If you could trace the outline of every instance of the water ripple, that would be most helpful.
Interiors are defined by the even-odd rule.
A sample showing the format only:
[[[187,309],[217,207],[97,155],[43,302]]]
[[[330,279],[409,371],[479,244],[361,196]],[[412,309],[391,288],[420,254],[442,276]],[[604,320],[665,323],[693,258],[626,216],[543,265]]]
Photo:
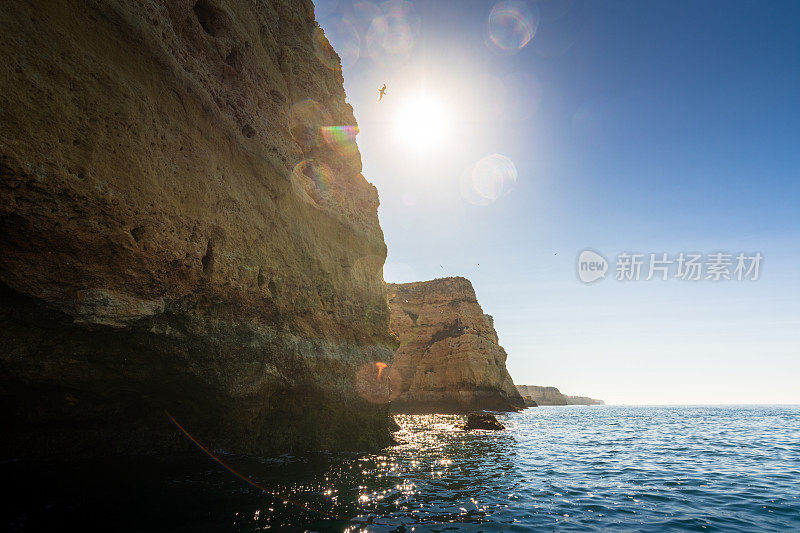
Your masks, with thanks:
[[[55,469],[18,461],[0,465],[7,482],[22,488],[11,502],[10,529],[33,529],[79,522],[88,510],[114,530],[211,531],[259,531],[265,529],[336,531],[525,531],[537,530],[602,531],[613,529],[644,531],[740,531],[800,530],[800,407],[543,407],[500,417],[508,429],[500,432],[460,431],[461,416],[398,416],[400,444],[372,455],[323,455],[271,458],[225,456],[225,462],[269,491],[262,493],[201,456],[186,464],[147,462],[129,465],[72,464]],[[126,482],[108,486],[98,472]]]

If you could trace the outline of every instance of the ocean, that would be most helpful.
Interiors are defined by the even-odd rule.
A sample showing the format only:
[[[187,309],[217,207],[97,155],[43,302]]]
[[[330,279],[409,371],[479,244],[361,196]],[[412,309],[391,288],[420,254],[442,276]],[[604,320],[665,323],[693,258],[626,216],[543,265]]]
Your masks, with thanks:
[[[0,464],[0,474],[11,493],[3,504],[3,530],[21,531],[78,529],[87,531],[253,532],[258,531],[575,531],[799,531],[800,522],[800,406],[569,406],[532,408],[520,413],[498,415],[506,431],[461,431],[463,417],[439,415],[398,416],[400,443],[377,454],[246,457],[217,453],[218,463],[198,449],[196,455],[180,461],[150,458],[49,463],[10,460]]]

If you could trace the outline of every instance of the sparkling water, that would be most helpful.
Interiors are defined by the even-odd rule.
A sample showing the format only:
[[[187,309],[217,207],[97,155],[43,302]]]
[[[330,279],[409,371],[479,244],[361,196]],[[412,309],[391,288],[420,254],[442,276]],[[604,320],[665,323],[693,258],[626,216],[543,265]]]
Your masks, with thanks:
[[[396,417],[403,429],[396,434],[400,444],[376,454],[287,456],[267,458],[218,455],[225,468],[201,452],[181,462],[153,459],[90,461],[61,464],[9,461],[0,465],[0,472],[14,493],[4,506],[4,525],[14,530],[59,529],[68,526],[111,531],[460,531],[603,531],[608,530],[667,531],[707,530],[744,531],[800,530],[800,406],[667,407],[566,406],[533,408],[520,413],[497,416],[506,426],[506,431],[461,431],[463,417],[438,415]]]

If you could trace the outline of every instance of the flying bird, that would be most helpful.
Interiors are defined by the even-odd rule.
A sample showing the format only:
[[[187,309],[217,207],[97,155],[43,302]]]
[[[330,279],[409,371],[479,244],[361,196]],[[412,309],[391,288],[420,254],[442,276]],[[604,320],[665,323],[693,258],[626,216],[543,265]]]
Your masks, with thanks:
[[[380,102],[385,95],[386,93],[386,85],[385,82],[379,90],[379,95],[377,101]]]

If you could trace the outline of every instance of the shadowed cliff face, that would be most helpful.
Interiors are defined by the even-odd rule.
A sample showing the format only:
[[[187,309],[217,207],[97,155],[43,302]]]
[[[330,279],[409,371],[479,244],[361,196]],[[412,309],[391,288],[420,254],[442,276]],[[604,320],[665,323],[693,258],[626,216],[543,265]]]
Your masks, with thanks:
[[[314,21],[311,1],[247,0],[140,1],[89,0],[76,2],[2,2],[0,45],[4,74],[0,80],[0,395],[5,426],[1,443],[7,454],[172,450],[181,438],[163,411],[167,410],[207,445],[238,451],[369,448],[388,443],[386,408],[369,403],[354,392],[356,370],[372,361],[391,361],[392,340],[381,270],[387,252],[377,218],[378,193],[362,176],[352,107],[346,105],[338,59]]]
[[[484,314],[477,300],[471,283],[466,278],[455,277],[405,284],[387,284],[391,314],[390,328],[399,336],[401,344],[396,352],[392,376],[395,398],[392,409],[402,412],[462,412],[479,409],[500,410],[514,410],[525,406],[505,366],[507,354],[499,344],[491,316]]]

